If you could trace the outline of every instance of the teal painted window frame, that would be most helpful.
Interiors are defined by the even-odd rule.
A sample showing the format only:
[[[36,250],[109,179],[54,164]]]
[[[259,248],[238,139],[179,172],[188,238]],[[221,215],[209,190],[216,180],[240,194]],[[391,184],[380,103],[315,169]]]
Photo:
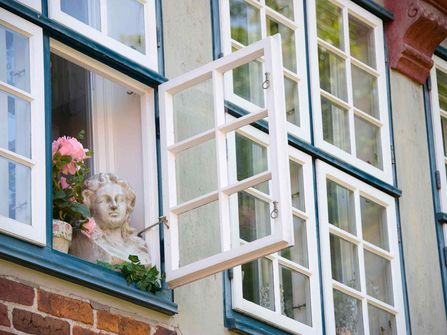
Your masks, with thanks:
[[[118,273],[101,267],[70,255],[61,253],[52,249],[52,205],[51,178],[46,178],[46,188],[47,192],[46,207],[47,246],[40,247],[6,235],[0,234],[0,258],[64,279],[163,313],[169,315],[177,314],[177,306],[173,301],[173,292],[163,282],[163,290],[154,294],[144,292],[138,289],[133,285],[128,285],[125,279]],[[45,97],[45,115],[46,175],[51,177],[51,84],[50,61],[50,38],[53,38],[99,61],[116,70],[153,88],[155,92],[155,119],[157,130],[156,139],[157,153],[160,149],[159,136],[157,86],[168,80],[163,75],[138,64],[54,21],[48,18],[47,0],[42,0],[42,13],[37,12],[15,1],[5,0],[0,0],[0,7],[35,24],[43,29]],[[163,227],[160,231],[161,257],[161,271],[164,271],[163,246]],[[156,0],[157,21],[161,23],[161,2]],[[159,66],[163,74],[162,48],[159,48]],[[156,160],[160,168],[159,154]],[[159,183],[158,188],[159,195],[161,191]]]

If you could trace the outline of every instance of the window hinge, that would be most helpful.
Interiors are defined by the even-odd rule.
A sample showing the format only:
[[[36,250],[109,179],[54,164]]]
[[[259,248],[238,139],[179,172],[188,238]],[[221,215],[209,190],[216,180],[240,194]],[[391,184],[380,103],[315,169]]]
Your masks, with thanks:
[[[437,170],[435,172],[435,181],[436,189],[439,190],[441,189],[441,181],[440,172],[441,171]]]
[[[157,48],[160,48],[161,46],[161,32],[159,28],[157,28]]]
[[[444,249],[444,261],[446,267],[447,265],[447,247],[442,248]]]
[[[391,161],[394,166],[396,164],[395,153],[394,146],[392,143],[390,147],[391,151]]]
[[[228,278],[230,281],[233,280],[233,269],[228,269],[227,272]]]
[[[224,56],[223,52],[220,52],[217,56],[218,59],[224,57]]]
[[[140,231],[137,235],[138,237],[142,237],[142,234],[147,231],[161,224],[164,224],[169,230],[169,225],[166,216],[161,216],[160,218],[159,216],[159,221],[147,227]]]
[[[427,88],[429,92],[432,90],[431,76],[429,76],[427,80]]]

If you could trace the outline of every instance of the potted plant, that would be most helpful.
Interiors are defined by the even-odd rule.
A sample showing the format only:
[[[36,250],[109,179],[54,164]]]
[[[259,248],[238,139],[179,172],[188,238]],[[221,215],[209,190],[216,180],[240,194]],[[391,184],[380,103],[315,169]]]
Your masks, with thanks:
[[[84,149],[82,144],[78,141],[84,137],[84,133],[82,130],[76,138],[66,136],[60,137],[52,143],[52,177],[53,199],[53,248],[62,252],[67,253],[71,243],[73,229],[79,229],[90,238],[96,225],[87,206],[83,202],[82,189],[85,178],[88,174],[89,170],[84,161],[92,156],[91,152],[87,149]]]

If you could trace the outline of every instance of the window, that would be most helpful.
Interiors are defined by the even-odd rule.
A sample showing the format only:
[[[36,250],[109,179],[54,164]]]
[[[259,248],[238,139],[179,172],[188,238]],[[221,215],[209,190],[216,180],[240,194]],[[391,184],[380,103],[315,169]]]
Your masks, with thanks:
[[[350,333],[365,333],[369,329],[369,334],[404,334],[405,330],[401,281],[395,207],[394,199],[387,195],[324,163],[317,161],[317,180],[318,190],[323,281],[326,310],[326,326],[329,331],[339,334]]]
[[[158,67],[157,58],[156,25],[155,12],[155,0],[49,0],[50,17],[64,24],[74,30],[98,42],[132,60],[156,71]]]
[[[41,0],[16,0],[26,5],[39,12],[41,12]]]
[[[126,77],[56,41],[51,40],[52,99],[52,132],[53,140],[61,136],[75,136],[82,130],[86,131],[83,145],[93,151],[93,160],[89,162],[92,175],[102,172],[115,173],[119,178],[128,182],[137,197],[130,226],[138,232],[158,221],[157,181],[153,90],[131,79]],[[146,237],[153,263],[159,265],[159,246],[158,229],[154,228],[146,232]]]
[[[309,16],[310,59],[314,116],[314,129],[316,145],[384,181],[392,183],[389,122],[388,115],[382,21],[370,13],[349,1],[342,0],[338,1],[318,0],[308,2]]]
[[[322,332],[318,266],[316,236],[316,225],[314,212],[312,158],[293,148],[289,148],[289,159],[294,235],[295,242],[294,246],[234,268],[232,284],[232,300],[234,309],[246,313],[294,333],[307,334],[318,334]],[[268,136],[260,131],[250,127],[246,132],[236,136],[236,145],[232,154],[236,156],[237,166],[237,173],[242,174],[247,167],[253,167],[259,160],[255,153],[268,144]],[[254,201],[256,198],[252,191],[240,195],[234,207],[239,209],[239,217],[244,214],[247,202]],[[254,137],[262,139],[261,143],[255,143],[249,139]]]
[[[293,244],[291,202],[289,181],[282,174],[288,175],[287,144],[285,115],[278,112],[284,109],[283,80],[281,74],[280,38],[274,37],[264,39],[223,58],[170,81],[160,86],[162,140],[164,199],[164,212],[167,216],[170,227],[166,234],[167,268],[167,281],[172,288],[284,248]],[[236,120],[229,119],[224,107],[225,96],[232,93],[225,90],[224,79],[233,70],[263,56],[266,71],[272,75],[266,89],[265,106]],[[231,152],[240,137],[236,136],[251,124],[268,118],[269,140],[267,148],[256,148],[257,163],[240,173],[233,168]],[[238,200],[244,202],[243,211],[235,212]],[[250,138],[254,143],[258,143],[258,138]],[[247,194],[257,194],[250,198]]]
[[[283,70],[286,105],[285,112],[288,123],[288,131],[310,142],[306,65],[304,21],[303,7],[301,1],[291,0],[282,1],[270,0],[257,1],[253,0],[228,0],[220,2],[222,41],[222,47],[224,54],[228,54],[267,36],[271,36],[280,33],[282,40]],[[248,102],[257,103],[263,91],[258,89],[265,78],[265,73],[262,69],[262,60],[245,65],[233,71],[232,77],[228,76],[226,84],[229,92],[235,93],[228,100],[237,102],[237,104],[248,110],[252,108]]]
[[[0,231],[40,245],[45,245],[46,241],[45,216],[45,185],[44,132],[44,93],[42,88],[43,72],[42,30],[36,26],[0,8],[0,117],[1,121],[0,126],[0,198],[4,199],[0,202]]]

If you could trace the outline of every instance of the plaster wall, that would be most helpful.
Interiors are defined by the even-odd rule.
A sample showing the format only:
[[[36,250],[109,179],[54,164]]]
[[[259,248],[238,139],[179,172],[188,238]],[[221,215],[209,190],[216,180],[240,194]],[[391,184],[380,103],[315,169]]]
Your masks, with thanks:
[[[405,265],[412,333],[417,334],[445,334],[447,327],[439,263],[439,257],[436,238],[434,210],[430,180],[430,171],[422,86],[396,71],[391,71],[391,90],[398,188],[402,189],[402,196],[400,200],[401,225]]]

